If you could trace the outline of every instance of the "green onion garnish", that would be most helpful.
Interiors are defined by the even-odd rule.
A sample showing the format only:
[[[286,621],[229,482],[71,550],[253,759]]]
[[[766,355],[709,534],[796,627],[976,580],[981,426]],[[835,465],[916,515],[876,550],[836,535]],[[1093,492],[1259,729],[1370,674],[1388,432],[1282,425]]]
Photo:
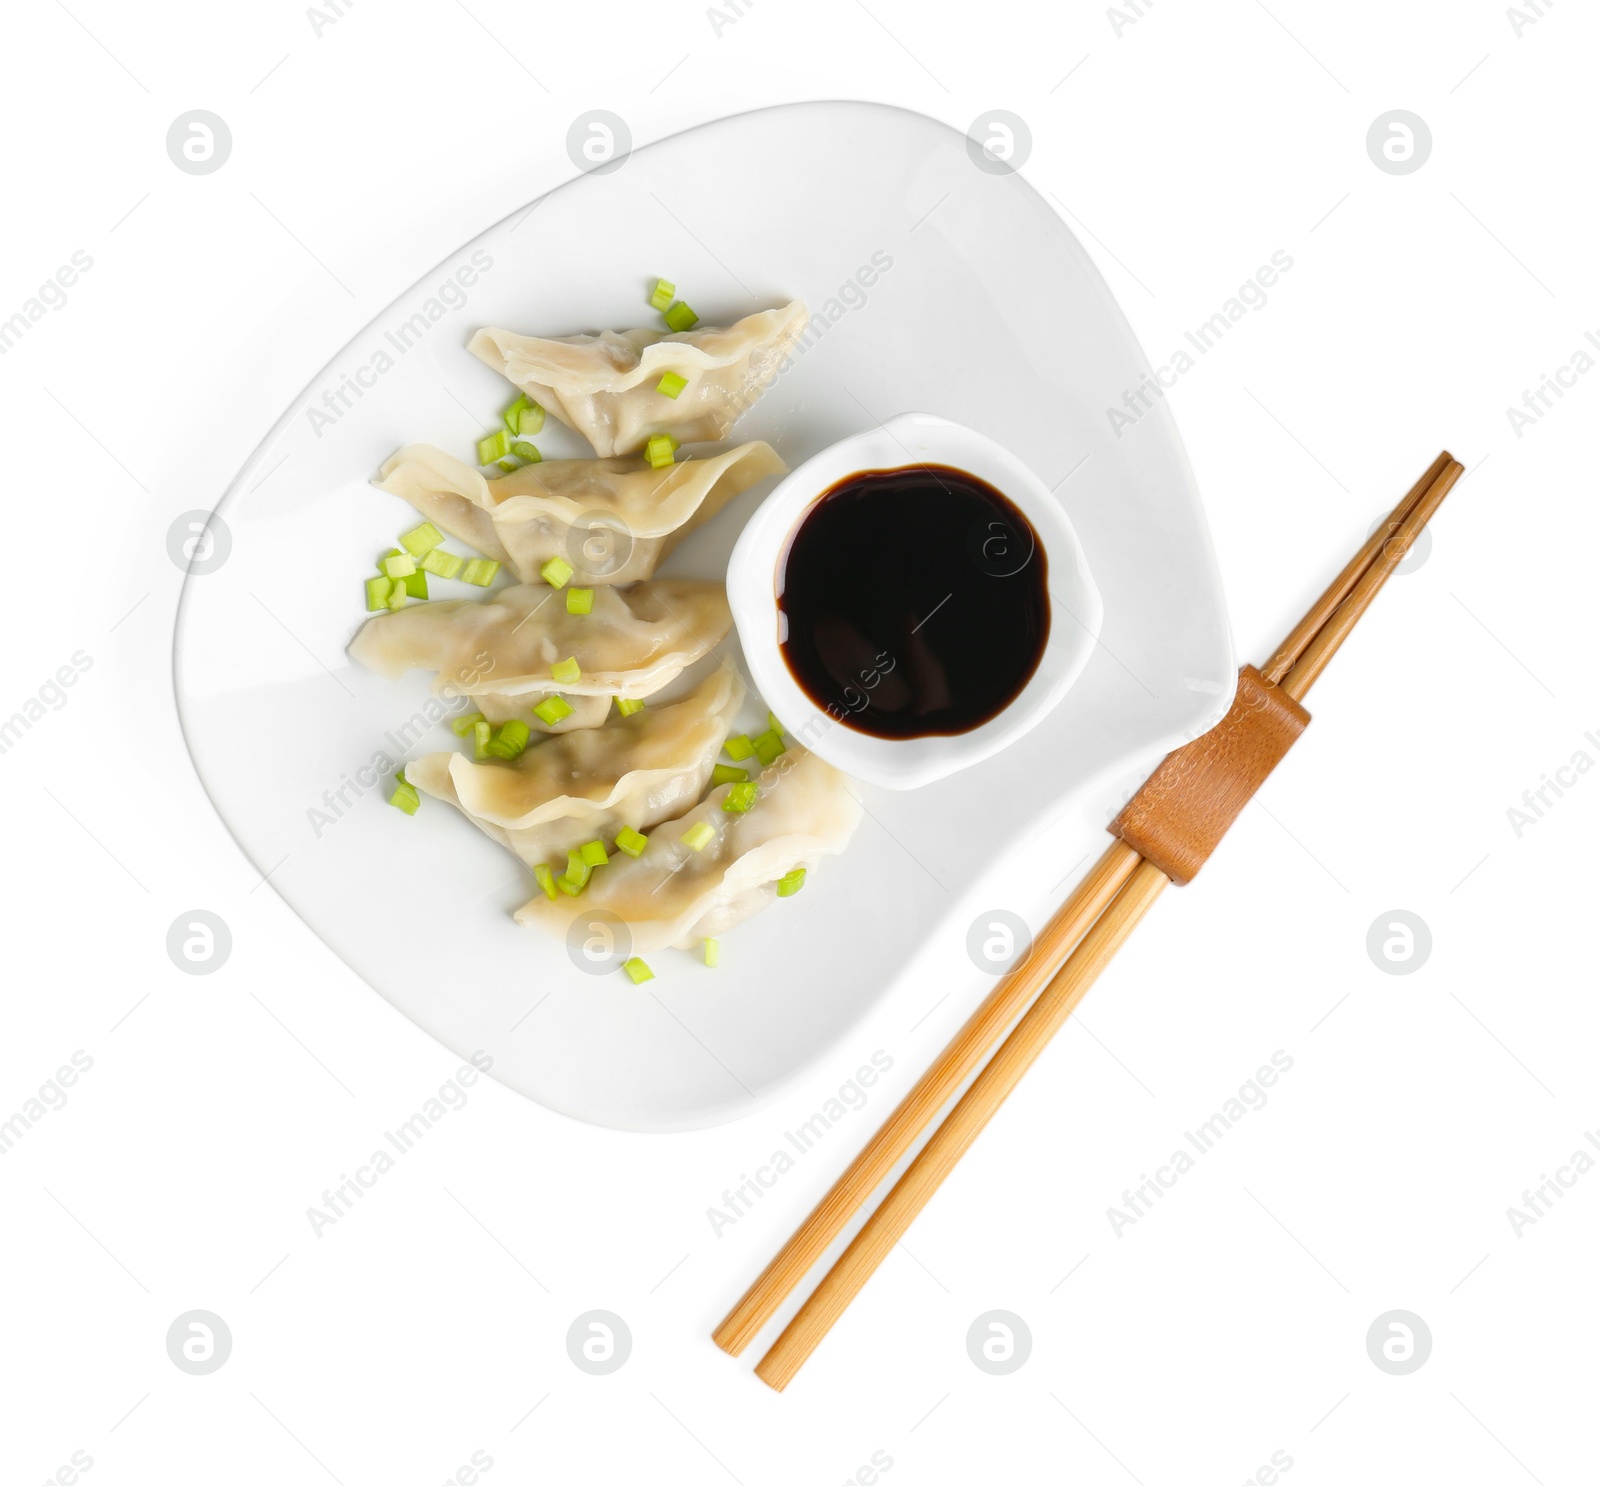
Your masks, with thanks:
[[[484,558],[474,558],[465,562],[460,575],[462,581],[478,586],[487,587],[500,570],[500,562]]]
[[[401,544],[413,557],[419,561],[442,542],[443,536],[433,524],[426,521],[403,534],[399,539]]]
[[[646,703],[641,699],[627,698],[619,696],[614,699],[619,715],[625,718],[645,709]]]
[[[781,738],[785,730],[780,722],[773,713],[769,709],[767,716],[770,731]]]
[[[520,422],[521,416],[524,410],[532,406],[531,401],[526,395],[522,395],[503,412],[502,419],[506,430],[513,435],[521,433]]]
[[[517,719],[512,719],[503,724],[496,732],[487,746],[487,751],[491,756],[507,760],[515,759],[525,750],[531,734],[527,724]]]
[[[736,761],[741,761],[755,754],[755,746],[747,735],[736,735],[727,739],[724,750],[728,756]]]
[[[404,811],[408,815],[414,815],[420,803],[420,796],[415,786],[406,779],[402,768],[396,775],[396,787],[389,797],[389,803]]]
[[[580,680],[582,675],[582,669],[573,656],[552,665],[552,677],[559,682],[569,684]]]
[[[542,456],[535,446],[525,441],[520,440],[512,444],[512,453],[523,460],[527,464],[534,464],[542,462]]]
[[[562,589],[574,574],[575,569],[561,557],[555,556],[546,561],[540,568],[540,575],[549,586],[556,589]]]
[[[619,850],[635,858],[641,855],[647,844],[647,837],[630,827],[624,827],[615,838],[615,843]]]
[[[476,446],[479,465],[485,465],[497,462],[509,454],[511,442],[511,432],[504,428],[478,441]]]
[[[679,839],[693,851],[700,851],[715,838],[716,831],[709,821],[699,821],[679,838]]]
[[[665,320],[673,332],[683,332],[692,328],[698,322],[699,316],[684,302],[679,300],[665,311]]]
[[[581,888],[588,883],[592,868],[581,849],[569,849],[567,870],[564,876]]]
[[[660,393],[670,398],[676,399],[687,385],[687,380],[677,373],[667,372],[660,379],[655,390]]]
[[[642,958],[635,956],[625,961],[622,967],[634,984],[641,984],[654,978],[654,973],[648,965]]]
[[[404,579],[393,582],[387,601],[387,608],[392,611],[404,608],[409,601]]]
[[[649,301],[653,308],[663,312],[670,306],[676,293],[676,285],[662,278],[658,278],[651,293]]]
[[[429,596],[426,573],[420,569],[398,580],[403,584],[408,597],[426,600]]]
[[[579,849],[580,854],[584,862],[591,868],[605,865],[610,861],[604,843],[597,839],[583,844]]]
[[[703,955],[705,966],[712,968],[717,968],[719,963],[719,942],[717,938],[708,937],[703,940]]]
[[[440,547],[434,547],[422,557],[420,565],[423,571],[448,579],[455,579],[460,573],[466,560],[459,555],[451,553]]]
[[[474,756],[476,760],[481,761],[489,756],[488,749],[492,735],[492,729],[488,721],[481,719],[473,724],[474,747]]]
[[[654,435],[646,442],[645,457],[652,468],[660,469],[672,465],[674,461],[674,451],[677,445],[670,435]]]
[[[536,435],[542,430],[545,419],[545,412],[542,406],[530,401],[519,413],[515,432],[524,436]]]
[[[557,897],[556,879],[550,867],[543,864],[534,865],[533,872],[536,881],[547,897],[553,900]]]
[[[569,614],[588,614],[592,612],[594,596],[593,589],[569,588],[566,592],[566,609]]]
[[[482,713],[474,712],[453,719],[450,725],[454,734],[459,737],[463,737],[473,732],[477,723],[485,721]]]
[[[381,575],[365,580],[366,604],[368,612],[387,608],[387,603],[392,587],[392,580]]]
[[[756,754],[763,766],[770,765],[778,756],[787,751],[780,734],[770,730],[753,740]]]
[[[724,784],[734,784],[748,781],[749,776],[747,771],[730,765],[716,764],[713,769],[710,782],[714,786]]]
[[[777,881],[777,897],[789,897],[799,892],[806,879],[806,868],[800,867],[792,870]]]
[[[551,694],[532,709],[535,716],[548,726],[553,727],[571,715],[575,710],[562,696]]]
[[[557,887],[563,892],[574,897],[578,896],[583,890],[583,884],[575,882],[565,874],[555,879]]]
[[[410,575],[416,571],[416,562],[410,554],[396,551],[391,555],[384,556],[380,565],[385,575],[392,579],[400,579]]]
[[[512,456],[507,456],[494,461],[498,468],[507,473],[514,472],[522,467],[522,461]]]
[[[722,803],[722,810],[731,813],[745,813],[751,808],[757,798],[758,788],[756,782],[741,782],[732,784]]]

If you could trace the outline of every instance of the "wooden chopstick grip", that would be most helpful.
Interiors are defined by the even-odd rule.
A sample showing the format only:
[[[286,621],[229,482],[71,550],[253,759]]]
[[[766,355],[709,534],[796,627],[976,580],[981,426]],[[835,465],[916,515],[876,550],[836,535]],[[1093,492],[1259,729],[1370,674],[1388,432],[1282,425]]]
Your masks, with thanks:
[[[805,1303],[755,1369],[757,1376],[778,1391],[785,1387],[909,1226],[1089,989],[1168,882],[1166,875],[1151,863],[1141,862],[1062,968],[1050,982]]]
[[[1173,881],[1183,885],[1194,877],[1244,807],[1308,725],[1311,716],[1300,703],[1266,681],[1254,666],[1242,667],[1234,700],[1222,723],[1166,757],[1112,823],[1109,830],[1158,867]]]
[[[1133,848],[1114,841],[1037,936],[1026,957],[997,984],[723,1320],[712,1336],[719,1348],[739,1356],[890,1171],[911,1144],[1059,967],[1091,924],[1101,915],[1139,863]]]

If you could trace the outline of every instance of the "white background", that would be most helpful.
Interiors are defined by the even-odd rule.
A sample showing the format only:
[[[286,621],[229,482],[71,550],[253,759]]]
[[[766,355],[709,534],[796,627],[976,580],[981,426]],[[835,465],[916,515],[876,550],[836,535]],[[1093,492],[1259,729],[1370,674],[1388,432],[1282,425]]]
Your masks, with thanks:
[[[1517,1235],[1506,1212],[1599,1128],[1591,850],[1600,780],[1588,773],[1519,837],[1506,812],[1600,732],[1592,648],[1596,489],[1583,451],[1600,381],[1587,375],[1519,438],[1505,411],[1600,332],[1594,277],[1594,14],[1567,3],[1518,28],[1498,3],[1226,3],[973,7],[763,0],[716,23],[697,5],[327,4],[319,28],[300,7],[26,0],[7,9],[1,320],[80,250],[94,265],[0,360],[9,558],[0,715],[10,715],[80,650],[93,666],[1,760],[7,926],[0,1120],[82,1049],[94,1065],[0,1163],[0,1465],[7,1481],[42,1482],[83,1451],[90,1481],[442,1482],[485,1451],[489,1478],[842,1483],[883,1451],[889,1480],[964,1481],[1013,1473],[1086,1482],[1243,1482],[1283,1451],[1291,1482],[1592,1479],[1598,1173]],[[745,1121],[695,1135],[652,1139],[575,1126],[487,1082],[345,1220],[315,1238],[304,1212],[459,1066],[335,961],[239,854],[200,791],[177,730],[168,665],[179,576],[163,546],[173,516],[210,505],[304,380],[412,280],[506,210],[573,175],[563,138],[580,111],[611,108],[641,142],[764,103],[830,96],[890,100],[965,128],[996,107],[1030,124],[1029,179],[1062,201],[1158,364],[1280,248],[1296,266],[1172,395],[1213,523],[1241,657],[1258,659],[1441,446],[1469,465],[1422,567],[1395,580],[1311,699],[1317,722],[1194,886],[1170,893],[791,1389],[775,1396],[707,1339],[714,1323],[986,988],[966,964],[898,988],[802,1088]],[[716,1236],[706,1212],[877,1049],[894,1072],[749,1214]],[[1116,1236],[1106,1211],[1280,1048],[1295,1066],[1154,1211]],[[181,975],[164,952],[168,925],[201,906],[227,920],[234,950],[214,976]],[[180,174],[165,154],[168,124],[195,107],[227,119],[234,152],[214,175]],[[592,1378],[567,1360],[566,1327],[591,1308],[624,1316],[634,1349],[620,1372]],[[196,1307],[226,1319],[234,1350],[219,1372],[194,1378],[167,1360],[167,1326]],[[1366,154],[1368,125],[1398,107],[1428,121],[1433,154],[1413,175],[1384,174]],[[1430,925],[1433,953],[1414,975],[1383,975],[1365,951],[1369,925],[1399,907]],[[967,1360],[967,1327],[993,1308],[1023,1316],[1033,1340],[1026,1365],[996,1378]],[[1407,1377],[1373,1366],[1366,1331],[1392,1308],[1426,1320],[1433,1352]],[[827,182],[797,182],[827,231]]]

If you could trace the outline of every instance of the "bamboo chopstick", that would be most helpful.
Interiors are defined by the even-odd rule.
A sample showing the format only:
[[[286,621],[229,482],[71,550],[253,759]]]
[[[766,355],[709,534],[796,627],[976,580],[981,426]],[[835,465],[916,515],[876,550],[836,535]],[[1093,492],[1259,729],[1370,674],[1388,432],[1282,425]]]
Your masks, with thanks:
[[[986,1050],[1047,977],[1050,982],[759,1364],[756,1373],[777,1390],[786,1385],[1094,982],[1169,879],[1120,839],[1111,846],[1042,932],[1029,954],[991,993],[717,1329],[714,1340],[735,1355],[742,1351],[967,1075],[980,1063]],[[1266,677],[1296,699],[1309,689],[1462,473],[1462,467],[1443,452],[1302,619],[1269,661]],[[1060,957],[1081,937],[1082,941],[1063,965]]]
[[[1159,868],[1140,859],[1122,888],[939,1127],[754,1370],[775,1391],[785,1387],[936,1190],[1089,989],[1169,881]]]
[[[742,1352],[933,1118],[1021,1012],[1127,880],[1140,860],[1136,850],[1115,839],[1035,940],[1027,956],[998,983],[712,1334],[716,1344],[734,1356]]]

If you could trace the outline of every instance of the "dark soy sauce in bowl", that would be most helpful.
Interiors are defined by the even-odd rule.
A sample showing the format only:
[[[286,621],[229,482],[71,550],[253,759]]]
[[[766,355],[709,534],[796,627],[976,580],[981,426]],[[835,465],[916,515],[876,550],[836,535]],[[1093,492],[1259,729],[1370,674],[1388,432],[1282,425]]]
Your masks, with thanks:
[[[807,509],[779,561],[777,583],[782,656],[798,685],[821,710],[858,731],[884,738],[901,739],[966,733],[997,716],[1019,696],[1038,667],[1051,630],[1046,557],[1032,524],[1011,501],[984,480],[942,464],[917,466],[856,472],[832,486]]]

